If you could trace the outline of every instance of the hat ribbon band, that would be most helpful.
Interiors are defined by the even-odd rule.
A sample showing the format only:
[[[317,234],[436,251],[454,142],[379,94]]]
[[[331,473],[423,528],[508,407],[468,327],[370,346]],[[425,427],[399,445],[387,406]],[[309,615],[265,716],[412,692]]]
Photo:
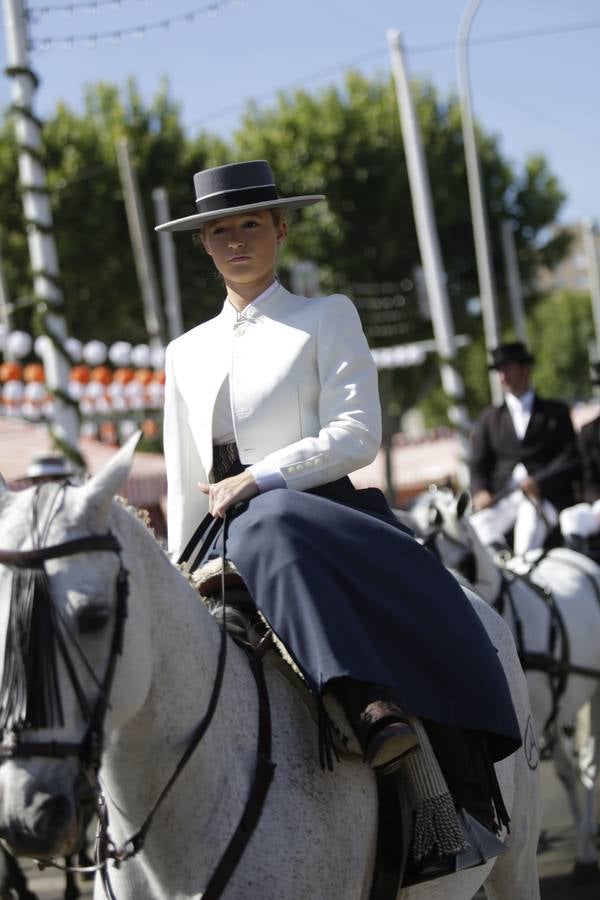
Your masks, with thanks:
[[[274,186],[265,186],[246,189],[234,190],[230,190],[226,192],[216,193],[207,198],[201,198],[196,201],[196,205],[199,213],[205,213],[234,208],[258,203],[267,202],[280,199]]]

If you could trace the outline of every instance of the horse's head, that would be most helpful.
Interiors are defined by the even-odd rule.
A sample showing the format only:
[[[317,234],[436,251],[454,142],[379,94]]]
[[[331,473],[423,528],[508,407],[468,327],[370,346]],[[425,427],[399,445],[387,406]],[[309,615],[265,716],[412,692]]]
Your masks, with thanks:
[[[465,490],[456,494],[449,489],[431,489],[420,496],[410,512],[418,524],[427,546],[434,550],[444,564],[467,579],[490,603],[495,598],[501,577],[497,566],[486,547],[482,544],[469,520],[469,514],[471,509],[470,496]]]
[[[79,487],[50,482],[15,494],[0,484],[0,748],[0,835],[15,853],[43,858],[67,854],[77,847],[86,823],[86,811],[93,807],[95,776],[109,719],[111,729],[140,705],[150,679],[143,666],[134,674],[119,660],[127,610],[128,580],[118,533],[118,518],[128,513],[113,503],[114,495],[128,473],[137,439],[124,446],[100,474]]]

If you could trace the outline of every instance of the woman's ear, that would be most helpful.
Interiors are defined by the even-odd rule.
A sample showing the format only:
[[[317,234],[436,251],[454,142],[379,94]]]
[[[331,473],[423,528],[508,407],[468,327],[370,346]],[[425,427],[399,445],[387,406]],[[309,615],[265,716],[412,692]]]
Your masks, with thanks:
[[[278,245],[280,245],[285,241],[288,232],[287,223],[285,220],[282,220],[278,223],[276,240]]]

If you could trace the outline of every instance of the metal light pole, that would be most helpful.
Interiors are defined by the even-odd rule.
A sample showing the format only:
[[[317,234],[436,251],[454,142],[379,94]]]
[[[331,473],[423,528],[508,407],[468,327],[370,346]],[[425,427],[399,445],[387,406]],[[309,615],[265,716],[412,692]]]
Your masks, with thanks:
[[[152,348],[159,348],[165,345],[157,282],[150,247],[148,233],[145,221],[136,176],[130,159],[127,140],[121,138],[117,143],[117,158],[133,252],[137,275],[142,297],[146,329],[149,343]]]
[[[459,27],[457,42],[458,81],[467,176],[476,258],[486,348],[488,352],[499,344],[499,332],[497,310],[497,297],[490,250],[489,233],[473,117],[468,58],[468,43],[471,25],[482,0],[469,0],[463,14]],[[496,372],[490,369],[490,389],[493,403],[502,402],[502,391]]]
[[[527,328],[523,303],[523,294],[515,245],[514,233],[511,221],[503,219],[501,223],[501,234],[508,292],[513,322],[517,339],[527,344]]]
[[[50,431],[55,442],[81,465],[82,461],[77,449],[79,434],[79,418],[76,410],[63,399],[67,389],[69,372],[68,362],[56,345],[65,342],[66,326],[60,311],[63,296],[57,285],[59,270],[45,170],[42,161],[42,146],[41,127],[32,110],[34,92],[37,86],[37,78],[29,66],[26,18],[22,0],[4,0],[5,39],[8,66],[7,73],[11,78],[11,91],[15,116],[15,129],[19,150],[19,176],[23,194],[23,206],[26,223],[31,267],[34,274],[34,292],[40,303],[45,304],[46,314],[45,321],[51,340],[45,342],[43,360],[47,384],[54,396],[53,422]]]
[[[165,231],[158,233],[162,280],[166,316],[168,327],[168,336],[171,341],[183,333],[183,326],[175,247],[172,233]],[[164,187],[156,187],[152,193],[157,225],[168,221],[171,217],[167,192]]]
[[[583,241],[587,260],[590,290],[595,336],[595,343],[596,361],[600,361],[600,264],[597,241],[597,229],[593,220],[587,220],[582,223]]]
[[[433,207],[428,173],[419,125],[415,114],[400,33],[390,30],[388,34],[391,62],[395,82],[415,223],[437,350],[441,359],[440,370],[443,388],[450,401],[449,417],[457,427],[462,440],[463,458],[468,454],[467,434],[470,429],[469,417],[464,402],[464,385],[460,374],[455,366],[456,348],[455,335]]]

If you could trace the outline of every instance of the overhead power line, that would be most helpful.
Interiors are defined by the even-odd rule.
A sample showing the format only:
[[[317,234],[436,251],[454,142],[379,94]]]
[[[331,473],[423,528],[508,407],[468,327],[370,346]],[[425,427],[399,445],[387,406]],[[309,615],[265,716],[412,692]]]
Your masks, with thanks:
[[[92,48],[99,42],[107,40],[117,44],[122,38],[131,37],[144,38],[147,32],[169,28],[180,23],[191,22],[202,16],[216,16],[220,10],[230,6],[240,6],[243,0],[214,0],[208,4],[181,14],[121,29],[115,29],[93,33],[42,37],[32,40],[31,46],[35,49],[49,50],[54,48],[69,49],[78,44],[85,44]],[[587,22],[571,23],[560,26],[553,26],[529,29],[473,38],[469,42],[470,46],[508,42],[530,38],[551,36],[600,28],[600,20],[592,20]],[[104,7],[118,7],[124,0],[89,0],[89,2],[67,4],[57,7],[30,7],[28,13],[35,24],[35,17],[41,12],[59,10],[66,11],[85,10],[91,11]],[[412,46],[407,49],[409,53],[416,54],[455,49],[456,40]],[[375,50],[369,51],[341,65],[348,67],[370,58],[387,55],[387,47],[381,46]]]
[[[127,0],[84,0],[80,2],[67,3],[55,6],[41,5],[29,6],[26,11],[28,16],[32,17],[41,18],[58,12],[68,16],[81,10],[81,11],[92,14],[103,9],[120,10]],[[149,0],[137,0],[138,3],[147,3]]]

